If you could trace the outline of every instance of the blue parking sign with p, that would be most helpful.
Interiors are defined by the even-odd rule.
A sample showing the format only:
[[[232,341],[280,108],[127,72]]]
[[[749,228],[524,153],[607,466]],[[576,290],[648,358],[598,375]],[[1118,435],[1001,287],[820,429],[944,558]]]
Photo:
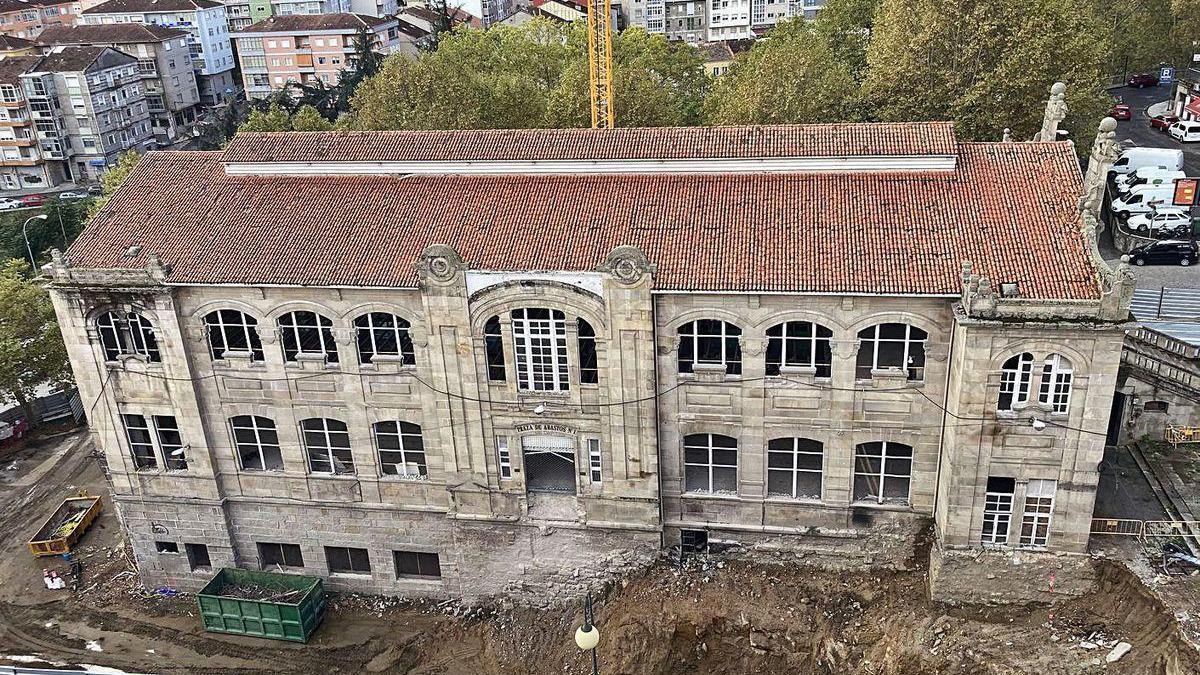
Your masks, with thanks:
[[[1176,69],[1170,66],[1162,66],[1160,70],[1159,80],[1160,84],[1165,84],[1174,82]]]

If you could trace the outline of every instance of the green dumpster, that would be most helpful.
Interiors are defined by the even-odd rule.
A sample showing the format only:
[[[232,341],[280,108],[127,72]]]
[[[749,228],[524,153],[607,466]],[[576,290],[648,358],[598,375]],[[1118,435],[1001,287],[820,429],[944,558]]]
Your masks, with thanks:
[[[306,642],[322,621],[325,612],[326,602],[322,579],[261,571],[225,568],[221,570],[200,592],[197,597],[203,624],[207,631],[302,642]]]

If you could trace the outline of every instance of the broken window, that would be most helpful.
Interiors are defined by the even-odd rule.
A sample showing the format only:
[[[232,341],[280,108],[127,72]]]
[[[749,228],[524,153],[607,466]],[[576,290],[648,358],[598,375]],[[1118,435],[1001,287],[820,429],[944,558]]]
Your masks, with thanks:
[[[725,321],[710,319],[703,319],[687,323],[679,327],[678,332],[680,339],[678,354],[678,372],[683,373],[693,373],[695,364],[714,364],[723,365],[727,374],[741,374],[740,328]]]
[[[734,438],[717,434],[693,434],[684,437],[685,491],[713,493],[736,494],[738,489],[737,478],[737,442]]]
[[[241,465],[243,470],[280,470],[284,468],[275,424],[272,419],[255,416],[236,416],[230,419],[231,429]]]
[[[280,328],[285,361],[293,362],[299,360],[299,355],[324,356],[327,363],[338,363],[337,347],[332,334],[332,320],[311,311],[295,311],[282,315],[277,322]]]
[[[431,577],[441,577],[440,559],[438,553],[407,551],[393,551],[397,578],[418,576]]]
[[[518,382],[518,387],[523,390],[544,391],[564,391],[569,389],[567,359],[565,317],[562,311],[541,308],[515,309],[511,314],[511,325]]]
[[[161,356],[151,321],[136,313],[109,311],[99,316],[97,320],[97,328],[106,361],[115,361],[122,356],[141,356],[149,362],[161,362]]]
[[[157,458],[150,430],[145,417],[137,414],[121,414],[123,420],[130,449],[135,468],[141,470],[157,469],[158,464]]]
[[[372,363],[375,356],[388,356],[399,357],[402,363],[408,365],[415,365],[415,353],[410,334],[410,325],[408,321],[396,315],[382,312],[372,312],[359,317],[355,321],[360,362],[365,364]]]
[[[179,552],[178,544],[175,542],[155,541],[157,553],[164,554],[178,554]]]
[[[885,441],[864,443],[856,446],[854,474],[854,489],[853,500],[858,501],[873,501],[879,503],[909,504],[910,498],[910,489],[913,452],[912,447],[899,443]]]
[[[989,477],[987,481],[981,538],[981,543],[986,546],[1001,546],[1007,544],[1013,508],[1013,498],[1015,486],[1015,479],[1006,477]]]
[[[155,415],[153,421],[160,449],[167,469],[172,470],[184,470],[188,468],[185,446],[175,417]]]
[[[288,568],[304,568],[304,561],[300,546],[295,544],[273,543],[258,543],[257,547],[261,568],[266,569],[273,567]]]
[[[207,571],[211,570],[211,562],[207,546],[203,544],[185,543],[185,550],[189,564],[189,568],[193,571]]]
[[[328,568],[331,573],[370,574],[371,570],[368,551],[360,548],[338,547],[332,547],[326,546],[325,551]]]
[[[214,360],[223,360],[228,352],[249,353],[253,361],[264,361],[264,355],[261,340],[257,330],[257,320],[241,311],[229,309],[213,311],[205,317],[211,355]]]
[[[1145,402],[1142,407],[1144,412],[1167,413],[1170,405],[1168,401],[1155,400]]]
[[[1056,489],[1056,480],[1030,480],[1027,486],[1024,510],[1022,518],[1020,541],[1020,545],[1031,547],[1043,547],[1047,545]]]
[[[816,377],[827,378],[831,376],[832,351],[831,346],[832,331],[824,326],[806,321],[791,321],[771,327],[767,331],[768,340],[766,356],[766,374],[772,376],[781,375],[781,366],[811,368],[816,370]]]
[[[586,384],[598,384],[598,370],[596,336],[593,328],[585,319],[577,318],[580,382]]]
[[[506,380],[505,361],[500,321],[498,316],[493,316],[485,322],[484,334],[486,358],[489,381],[502,381]]]
[[[354,466],[348,431],[346,424],[338,420],[322,418],[312,418],[301,421],[302,435],[311,473],[354,474]]]
[[[893,368],[906,371],[908,380],[923,380],[924,376],[926,332],[916,327],[901,323],[886,323],[869,327],[859,332],[860,341],[857,359],[856,379],[866,380],[872,378],[872,371]]]
[[[768,442],[767,496],[785,497],[799,499],[822,499],[823,444],[819,441],[803,438],[778,438]]]
[[[521,438],[526,489],[531,492],[575,493],[577,484],[575,458],[577,450],[576,438],[567,436],[547,435],[545,436],[525,436]]]
[[[383,421],[373,424],[373,432],[379,457],[382,474],[404,478],[417,479],[427,476],[427,464],[420,425],[401,421]]]
[[[1026,352],[1014,356],[1005,361],[1002,368],[997,410],[1010,411],[1019,406],[1028,402],[1030,395],[1033,359],[1032,354]]]
[[[1039,393],[1039,402],[1044,405],[1050,405],[1053,413],[1067,414],[1069,408],[1073,370],[1072,363],[1066,358],[1058,354],[1050,354],[1044,364]]]

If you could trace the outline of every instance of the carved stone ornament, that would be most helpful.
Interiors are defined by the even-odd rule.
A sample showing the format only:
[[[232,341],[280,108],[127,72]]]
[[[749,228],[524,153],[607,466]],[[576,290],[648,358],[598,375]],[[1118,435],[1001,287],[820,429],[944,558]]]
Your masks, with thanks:
[[[336,343],[343,345],[350,345],[355,339],[357,332],[354,328],[344,328],[338,327],[331,330]]]
[[[460,270],[464,270],[466,266],[457,252],[451,246],[440,244],[434,244],[425,249],[418,264],[418,272],[423,279],[430,279],[440,282],[448,282],[453,280]]]
[[[263,344],[276,344],[279,337],[279,332],[277,328],[266,326],[265,327],[260,325],[258,329],[260,340]]]
[[[764,338],[756,338],[743,336],[739,338],[740,347],[743,354],[751,356],[757,356],[761,354],[765,351],[768,341]]]
[[[835,339],[830,341],[831,351],[832,356],[842,359],[854,358],[857,354],[859,343],[859,339],[849,339],[839,340]]]
[[[658,343],[658,354],[661,356],[666,356],[677,353],[681,340],[680,335],[667,335],[665,336],[659,336]]]
[[[621,283],[631,285],[639,282],[645,274],[653,274],[656,270],[656,266],[650,263],[641,249],[633,246],[623,245],[613,249],[608,256],[604,264],[599,267],[599,271],[608,272]]]

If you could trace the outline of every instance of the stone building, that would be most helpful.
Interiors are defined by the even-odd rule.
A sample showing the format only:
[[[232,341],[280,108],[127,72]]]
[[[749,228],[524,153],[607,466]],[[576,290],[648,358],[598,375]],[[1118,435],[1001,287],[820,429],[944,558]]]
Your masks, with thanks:
[[[959,143],[949,122],[726,128],[239,134],[223,152],[149,153],[70,250],[45,268],[67,344],[115,495],[145,583],[196,589],[217,566],[282,568],[326,576],[332,589],[471,598],[507,594],[546,601],[646,563],[667,548],[823,556],[835,564],[901,564],[914,554],[915,532],[932,520],[936,533],[931,582],[938,598],[1045,600],[1047,575],[1058,575],[1057,592],[1076,593],[1088,584],[1087,536],[1129,299],[1129,268],[1112,272],[1095,252],[1094,215],[1070,143]],[[1104,126],[1087,180],[1102,180],[1113,128]]]
[[[1200,292],[1186,288],[1138,289],[1131,305],[1138,324],[1126,337],[1114,406],[1114,425],[1110,430],[1111,442],[1136,440],[1141,438],[1162,439],[1168,426],[1183,427],[1200,427]]]

